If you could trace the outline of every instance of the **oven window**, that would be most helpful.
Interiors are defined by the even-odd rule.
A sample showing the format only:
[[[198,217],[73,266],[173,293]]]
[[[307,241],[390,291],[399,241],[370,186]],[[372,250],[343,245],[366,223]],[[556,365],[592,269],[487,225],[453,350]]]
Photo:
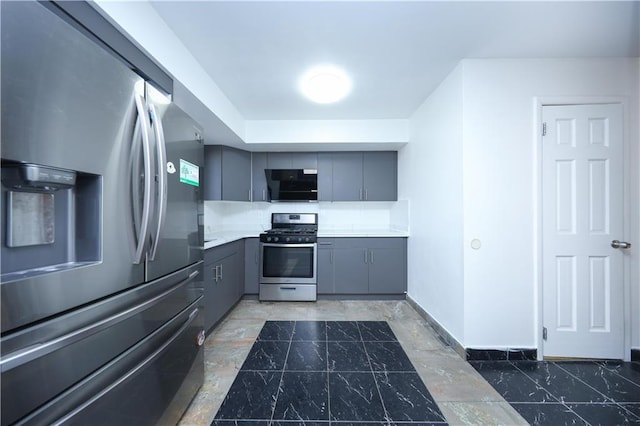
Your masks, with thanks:
[[[265,246],[263,249],[263,267],[262,276],[266,278],[314,278],[314,247],[283,247]]]

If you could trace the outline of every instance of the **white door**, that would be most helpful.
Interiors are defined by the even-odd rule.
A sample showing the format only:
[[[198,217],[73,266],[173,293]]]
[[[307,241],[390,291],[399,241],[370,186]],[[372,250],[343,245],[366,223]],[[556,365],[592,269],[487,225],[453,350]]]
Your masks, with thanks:
[[[618,104],[543,106],[542,186],[542,203],[543,321],[543,353],[545,357],[603,358],[624,359],[624,308],[623,304],[624,276],[624,249],[612,247],[612,240],[624,240],[624,192],[623,187],[624,181],[622,105]]]

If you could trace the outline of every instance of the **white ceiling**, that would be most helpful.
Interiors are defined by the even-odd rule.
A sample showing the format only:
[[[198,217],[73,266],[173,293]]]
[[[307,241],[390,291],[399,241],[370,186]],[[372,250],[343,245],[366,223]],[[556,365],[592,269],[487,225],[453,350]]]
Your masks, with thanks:
[[[520,2],[450,1],[153,1],[153,6],[243,116],[247,120],[381,119],[408,118],[462,58],[640,57],[640,1],[571,1],[567,2],[547,1]],[[354,85],[351,95],[341,102],[331,105],[315,105],[304,99],[297,91],[297,79],[307,68],[318,63],[332,63],[343,67],[352,77]]]

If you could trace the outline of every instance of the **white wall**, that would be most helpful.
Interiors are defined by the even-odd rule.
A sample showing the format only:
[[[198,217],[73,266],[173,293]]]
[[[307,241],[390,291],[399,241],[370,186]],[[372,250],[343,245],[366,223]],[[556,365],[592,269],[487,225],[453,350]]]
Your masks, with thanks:
[[[392,119],[384,120],[252,120],[246,122],[245,141],[250,144],[281,143],[318,143],[322,144],[351,142],[364,143],[406,143],[409,139],[409,121],[404,119]]]
[[[463,307],[464,302],[463,283],[463,172],[462,133],[463,107],[462,103],[463,65],[459,65],[410,118],[410,143],[398,152],[399,198],[411,200],[409,220],[411,234],[408,240],[408,295],[412,298],[460,342],[464,340]]]
[[[399,196],[411,200],[409,219],[411,234],[409,241],[409,295],[467,348],[536,348],[538,335],[537,184],[537,123],[534,114],[535,98],[559,98],[580,100],[608,97],[622,97],[627,101],[626,132],[629,144],[629,240],[640,242],[640,178],[637,165],[640,161],[639,134],[640,63],[639,59],[547,60],[494,60],[471,59],[463,61],[411,117],[410,143],[399,152]],[[640,263],[637,249],[630,252],[631,316],[631,347],[640,348]],[[478,239],[482,246],[476,250],[470,247],[472,239]]]
[[[638,134],[638,59],[550,60],[463,60],[464,87],[464,345],[468,347],[537,347],[537,317],[536,202],[536,147],[534,111],[534,97],[624,97],[630,101],[625,131],[631,144],[631,193],[636,198],[629,218],[634,222],[631,240],[640,242],[638,231]],[[631,277],[635,298],[633,304],[633,346],[640,346],[638,287],[638,250],[630,253],[635,266]],[[475,237],[483,242],[480,250],[471,249],[469,243]]]

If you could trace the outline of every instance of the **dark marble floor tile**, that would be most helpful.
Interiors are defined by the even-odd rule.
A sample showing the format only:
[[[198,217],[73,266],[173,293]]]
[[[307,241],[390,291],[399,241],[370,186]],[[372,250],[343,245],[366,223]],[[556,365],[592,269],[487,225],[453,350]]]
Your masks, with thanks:
[[[518,413],[532,426],[548,426],[571,425],[588,425],[588,423],[584,422],[579,416],[563,404],[557,403],[514,403],[511,404]]]
[[[281,372],[266,372],[240,371],[236,377],[216,416],[216,419],[257,419],[270,420],[274,408],[281,377]]]
[[[241,370],[283,370],[289,346],[289,342],[285,341],[256,341],[253,345],[246,359],[241,368]]]
[[[555,398],[541,386],[535,383],[519,370],[512,363],[505,361],[474,361],[470,363],[494,388],[507,402],[558,402]]]
[[[327,422],[311,421],[300,421],[274,420],[271,424],[271,426],[329,426],[331,422],[325,421]]]
[[[608,361],[603,361],[598,363],[604,366],[608,369],[625,378],[633,382],[638,385],[640,385],[640,363],[632,362]]]
[[[389,422],[354,422],[332,421],[331,424],[333,426],[380,426],[384,425],[389,426],[445,426],[448,424],[445,422]]]
[[[599,425],[640,425],[640,419],[626,410],[620,405],[613,403],[607,404],[568,404],[568,407],[590,424],[594,426]]]
[[[580,379],[607,396],[617,402],[640,402],[640,386],[625,379],[610,370],[599,364],[594,362],[559,362],[557,365]]]
[[[263,420],[256,420],[258,421],[250,420],[245,421],[241,420],[215,420],[209,425],[214,426],[269,426],[269,421]]]
[[[273,418],[280,420],[284,419],[305,421],[310,420],[329,420],[328,391],[328,377],[326,372],[285,372],[283,376],[279,394]]]
[[[326,341],[326,321],[296,321],[293,333],[292,339],[295,341],[303,340],[304,341]]]
[[[381,422],[386,420],[384,410],[374,378],[372,373],[341,373],[329,373],[330,416],[332,421],[338,420],[355,421],[370,421]]]
[[[449,424],[445,421],[441,421],[443,422],[392,422],[391,421],[390,426],[446,426]]]
[[[356,321],[327,321],[326,325],[327,333],[327,341],[360,341],[361,339],[360,333]]]
[[[371,363],[372,369],[375,371],[415,371],[415,369],[401,346],[398,342],[365,342],[365,347]]]
[[[610,400],[600,393],[576,378],[561,368],[553,362],[521,361],[513,361],[512,364],[529,377],[536,383],[554,396],[561,402],[609,402]]]
[[[397,341],[396,337],[392,330],[386,321],[360,321],[356,324],[358,324],[363,341]]]
[[[417,373],[375,373],[374,375],[381,395],[384,406],[391,421],[443,421],[445,420],[437,405],[420,377]]]
[[[389,425],[389,423],[385,422],[360,422],[338,421],[333,421],[332,420],[331,425],[342,426],[374,426]]]
[[[265,340],[282,340],[287,341],[291,340],[295,323],[294,321],[266,321],[264,325],[257,338],[258,341]]]
[[[622,406],[628,411],[633,414],[637,417],[640,418],[640,404],[636,403],[629,404],[621,403],[620,405]]]
[[[339,342],[327,341],[328,365],[329,371],[371,371],[371,367],[362,342],[347,342],[341,341]]]
[[[285,370],[309,371],[327,371],[327,360],[326,356],[327,350],[327,342],[325,341],[316,342],[310,341],[292,341],[289,349],[289,353],[286,361]]]

